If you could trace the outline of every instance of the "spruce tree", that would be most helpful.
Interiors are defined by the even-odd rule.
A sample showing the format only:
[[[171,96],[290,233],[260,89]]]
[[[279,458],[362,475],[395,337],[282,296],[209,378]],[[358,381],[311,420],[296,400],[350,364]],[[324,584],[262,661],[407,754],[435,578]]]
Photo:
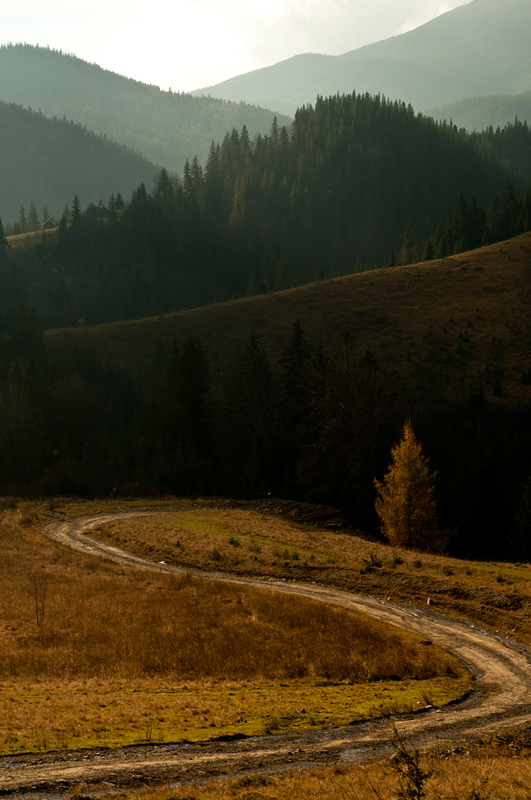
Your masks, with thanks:
[[[0,217],[0,261],[4,259],[7,251],[8,245],[7,241],[5,237],[5,232],[3,224]]]
[[[40,226],[40,222],[38,213],[35,202],[32,200],[30,203],[30,208],[28,220],[28,226],[30,231],[34,231],[38,230]]]
[[[18,219],[18,223],[21,233],[27,232],[28,228],[28,224],[24,206],[23,202],[20,207],[19,215]]]
[[[374,483],[379,495],[374,506],[381,521],[381,530],[392,546],[414,547],[431,549],[435,544],[437,528],[436,506],[433,498],[435,475],[429,472],[427,458],[421,454],[421,446],[416,440],[409,419],[404,424],[402,440],[392,448],[392,460],[387,473],[382,482],[375,479]]]

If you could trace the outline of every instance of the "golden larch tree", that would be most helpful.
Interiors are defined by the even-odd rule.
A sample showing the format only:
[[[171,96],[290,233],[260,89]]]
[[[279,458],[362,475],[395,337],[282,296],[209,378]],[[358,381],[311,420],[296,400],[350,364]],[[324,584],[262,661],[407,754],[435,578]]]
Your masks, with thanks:
[[[409,419],[404,424],[402,440],[392,448],[392,458],[388,471],[381,482],[376,479],[374,482],[379,495],[374,506],[381,521],[381,530],[391,545],[407,547],[430,548],[438,545],[436,508],[433,496],[435,480],[435,473],[430,473],[428,466],[428,459],[422,455],[421,446],[416,440]]]

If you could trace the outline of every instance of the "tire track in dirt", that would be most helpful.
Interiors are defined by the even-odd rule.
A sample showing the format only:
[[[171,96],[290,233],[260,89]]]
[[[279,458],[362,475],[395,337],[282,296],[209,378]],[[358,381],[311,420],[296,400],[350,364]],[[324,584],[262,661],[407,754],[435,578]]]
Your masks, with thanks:
[[[315,584],[302,584],[274,579],[238,577],[218,572],[204,572],[151,561],[95,539],[90,533],[92,528],[119,518],[148,516],[162,511],[125,512],[52,521],[44,531],[48,537],[79,551],[110,559],[125,566],[174,574],[185,574],[237,584],[243,583],[288,594],[295,594],[350,609],[415,633],[451,652],[465,663],[477,680],[477,689],[470,698],[454,706],[337,728],[193,744],[147,745],[112,750],[92,751],[0,759],[0,794],[29,794],[34,797],[51,792],[59,796],[67,790],[97,788],[101,791],[156,782],[187,782],[237,774],[300,769],[319,764],[365,762],[382,756],[387,752],[393,724],[408,746],[452,748],[464,741],[490,736],[510,727],[531,722],[531,663],[529,650],[517,641],[510,642],[473,625],[450,619],[429,609],[416,609]]]

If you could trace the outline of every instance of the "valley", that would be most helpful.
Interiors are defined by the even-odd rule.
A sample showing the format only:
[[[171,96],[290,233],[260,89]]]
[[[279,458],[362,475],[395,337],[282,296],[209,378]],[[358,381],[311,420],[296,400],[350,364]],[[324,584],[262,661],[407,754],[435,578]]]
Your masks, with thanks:
[[[0,47],[0,796],[40,800],[528,800],[531,781],[531,132],[531,19],[528,0],[450,2],[422,12],[405,1],[396,5],[396,35],[344,52],[303,50],[314,25],[318,42],[339,42],[364,4],[280,3],[254,9],[178,4],[159,11],[80,3],[59,14],[53,2],[39,12],[39,34],[54,30],[48,46],[33,43],[30,13],[23,33]],[[165,63],[164,84],[189,81],[200,54],[213,85],[189,93],[126,77],[127,52],[137,42],[131,74],[153,75]],[[293,54],[223,81],[230,63],[262,63],[273,28],[273,52]],[[87,29],[83,59],[61,48]],[[9,32],[17,8],[3,20]]]

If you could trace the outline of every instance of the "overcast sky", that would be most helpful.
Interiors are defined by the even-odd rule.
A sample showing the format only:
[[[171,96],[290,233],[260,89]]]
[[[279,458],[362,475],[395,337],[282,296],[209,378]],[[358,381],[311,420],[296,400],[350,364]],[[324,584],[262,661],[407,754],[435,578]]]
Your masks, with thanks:
[[[337,54],[410,30],[445,12],[465,4],[468,0],[50,0],[11,0],[2,10],[1,22],[2,42],[25,42],[60,49],[120,74],[176,91],[188,91],[208,86],[260,67],[270,65],[296,54],[309,52]]]

